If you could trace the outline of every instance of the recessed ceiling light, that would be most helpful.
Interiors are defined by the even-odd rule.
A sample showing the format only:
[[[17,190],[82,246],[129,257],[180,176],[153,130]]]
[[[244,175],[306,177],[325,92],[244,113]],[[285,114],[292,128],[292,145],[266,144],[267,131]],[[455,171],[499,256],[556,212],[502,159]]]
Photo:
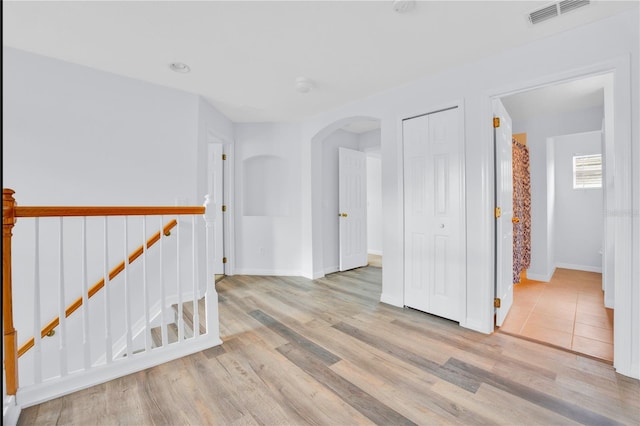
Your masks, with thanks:
[[[296,90],[300,93],[307,93],[311,91],[313,89],[314,85],[313,81],[305,77],[298,77],[296,80],[295,84]]]
[[[176,72],[181,73],[187,73],[190,71],[190,67],[187,65],[183,63],[179,62],[174,62],[169,64],[170,69]]]

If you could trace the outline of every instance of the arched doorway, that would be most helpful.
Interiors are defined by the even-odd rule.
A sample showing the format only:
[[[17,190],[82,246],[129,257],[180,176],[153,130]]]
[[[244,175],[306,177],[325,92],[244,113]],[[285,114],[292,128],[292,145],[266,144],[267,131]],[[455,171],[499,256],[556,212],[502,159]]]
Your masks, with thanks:
[[[312,138],[311,148],[312,200],[312,227],[314,275],[323,275],[340,270],[340,249],[338,191],[338,149],[344,149],[361,152],[366,158],[367,166],[367,200],[367,252],[373,255],[377,264],[381,265],[382,246],[381,207],[380,148],[381,144],[380,129],[380,119],[366,116],[356,116],[339,120],[325,127]]]

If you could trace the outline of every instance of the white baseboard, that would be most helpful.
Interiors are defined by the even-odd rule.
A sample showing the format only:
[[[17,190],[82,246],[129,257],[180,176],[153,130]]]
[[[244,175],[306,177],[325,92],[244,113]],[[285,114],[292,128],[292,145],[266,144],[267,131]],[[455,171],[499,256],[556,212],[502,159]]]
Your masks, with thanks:
[[[547,275],[541,274],[532,273],[527,270],[526,275],[527,279],[536,281],[547,282],[551,281],[551,279],[555,271],[555,269],[548,274]]]
[[[476,320],[470,320],[466,321],[462,321],[459,323],[461,327],[485,334],[490,334],[494,332],[494,330],[490,328],[487,328],[487,324]]]
[[[562,263],[556,263],[556,268],[559,268],[575,270],[590,272],[602,273],[602,266],[581,265]]]
[[[2,425],[14,426],[16,425],[21,413],[21,409],[16,403],[16,399],[14,395],[10,396],[5,396],[3,403],[3,418]]]
[[[337,272],[339,271],[339,266],[335,265],[337,266],[328,267],[324,269],[324,275],[325,275]]]
[[[388,304],[394,306],[398,307],[402,307],[404,306],[404,302],[402,297],[391,296],[387,294],[383,293],[381,295],[380,302]]]
[[[235,268],[235,275],[246,275],[279,276],[303,276],[300,271],[296,270],[283,270],[261,269],[251,269]]]
[[[95,367],[87,371],[76,372],[62,378],[51,379],[40,384],[21,387],[18,391],[16,398],[17,404],[21,409],[34,405],[124,376],[210,348],[222,344],[217,333],[200,335],[199,337],[190,339],[188,344],[170,345],[166,347],[156,348],[147,353],[136,354],[132,356],[116,360],[111,363]]]

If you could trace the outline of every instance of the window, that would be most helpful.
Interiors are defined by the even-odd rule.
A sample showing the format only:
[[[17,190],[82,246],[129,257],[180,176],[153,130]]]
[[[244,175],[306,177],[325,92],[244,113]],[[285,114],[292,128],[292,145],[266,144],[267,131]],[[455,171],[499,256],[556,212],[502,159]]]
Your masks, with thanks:
[[[579,189],[602,188],[602,154],[595,154],[593,155],[581,155],[573,157],[573,189]]]

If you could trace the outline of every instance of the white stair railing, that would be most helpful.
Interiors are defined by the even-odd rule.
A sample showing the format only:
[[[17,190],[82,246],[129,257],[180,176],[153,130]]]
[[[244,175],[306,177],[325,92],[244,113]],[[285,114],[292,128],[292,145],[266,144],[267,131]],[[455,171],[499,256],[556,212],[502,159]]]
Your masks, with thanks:
[[[204,207],[19,207],[4,208],[8,192],[4,189],[3,218],[13,212],[14,235],[8,244],[13,244],[12,277],[2,285],[13,286],[13,322],[5,320],[3,328],[10,331],[15,323],[18,344],[25,342],[14,352],[5,345],[5,357],[17,359],[17,372],[7,370],[5,376],[5,392],[11,396],[12,384],[15,388],[15,402],[18,407],[26,407],[221,344],[219,333],[217,297],[210,259],[215,259],[212,252],[213,214]],[[120,257],[124,250],[125,260],[114,267],[111,260]],[[177,339],[171,339],[168,332],[169,327],[177,328]],[[138,245],[139,249],[129,253],[129,247]],[[192,329],[183,318],[187,312]],[[157,327],[158,331],[154,340],[151,332]],[[31,298],[29,305],[19,302]],[[56,316],[47,325],[41,323]],[[54,244],[49,239],[52,234],[56,240]],[[191,309],[183,310],[183,302]]]

